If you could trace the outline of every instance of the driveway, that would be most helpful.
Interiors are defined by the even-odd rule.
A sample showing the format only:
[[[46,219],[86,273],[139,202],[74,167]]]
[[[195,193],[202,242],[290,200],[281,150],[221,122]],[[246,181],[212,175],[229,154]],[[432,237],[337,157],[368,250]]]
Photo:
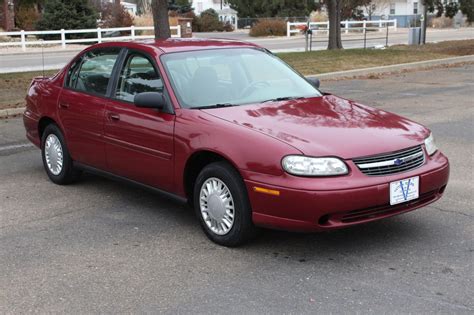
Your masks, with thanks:
[[[438,145],[451,160],[451,178],[444,197],[437,203],[410,213],[381,221],[344,230],[317,234],[298,234],[266,230],[261,237],[249,245],[235,249],[220,247],[207,240],[189,209],[166,198],[128,185],[89,175],[73,186],[54,186],[43,172],[39,150],[25,145],[20,119],[0,120],[0,313],[22,313],[32,311],[42,313],[158,313],[349,313],[472,313],[474,309],[474,269],[473,265],[474,205],[473,161],[474,151],[474,65],[463,67],[410,73],[376,80],[322,82],[322,89],[410,117],[429,126],[434,133]]]

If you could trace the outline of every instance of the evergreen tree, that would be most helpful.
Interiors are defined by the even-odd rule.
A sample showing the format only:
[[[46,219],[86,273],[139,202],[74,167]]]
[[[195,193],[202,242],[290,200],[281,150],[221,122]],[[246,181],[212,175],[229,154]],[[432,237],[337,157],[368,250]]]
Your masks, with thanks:
[[[88,0],[46,0],[44,4],[44,12],[42,17],[37,24],[37,29],[42,30],[74,29],[91,29],[97,27],[97,20],[99,16],[93,7],[89,4]],[[81,38],[93,36],[95,35],[86,33],[84,34],[71,34],[67,36],[70,38]],[[52,36],[54,37],[54,35],[44,35],[45,39]]]
[[[472,0],[459,0],[460,9],[464,15],[466,15],[468,24],[472,24],[474,21],[474,1]]]
[[[186,13],[192,11],[191,2],[187,0],[169,0],[168,3],[169,3],[168,6],[169,10],[176,11],[180,13]]]

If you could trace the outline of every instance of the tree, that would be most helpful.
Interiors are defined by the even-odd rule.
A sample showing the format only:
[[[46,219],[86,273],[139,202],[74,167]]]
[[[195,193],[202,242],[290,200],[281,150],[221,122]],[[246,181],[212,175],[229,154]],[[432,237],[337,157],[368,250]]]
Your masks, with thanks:
[[[177,13],[183,14],[191,11],[194,9],[192,9],[190,1],[186,0],[169,0],[168,2],[169,10],[179,12]]]
[[[463,14],[466,15],[468,24],[472,24],[474,21],[474,1],[472,0],[459,0],[460,9]]]
[[[101,7],[101,11],[102,27],[108,28],[121,27],[129,27],[133,25],[133,18],[131,14],[125,9],[119,1],[111,3],[107,3]]]
[[[453,2],[446,4],[445,9],[445,16],[449,18],[453,18],[457,13],[459,11],[459,7],[457,3]]]
[[[325,3],[328,12],[329,26],[328,50],[337,49],[342,49],[341,30],[340,24],[341,20],[341,14],[342,4],[343,0],[327,0],[323,3]]]
[[[99,16],[95,10],[87,1],[81,0],[46,0],[44,6],[44,12],[42,17],[37,24],[37,29],[42,30],[73,29],[89,29],[97,27],[97,20]],[[70,38],[82,38],[84,37],[91,36],[91,34],[69,34]],[[43,38],[49,38],[56,35],[44,35]]]
[[[228,0],[227,2],[230,4],[232,8],[238,12],[238,16],[243,18],[246,17],[256,18],[265,17],[297,17],[308,16],[311,11],[316,7],[314,0]]]
[[[171,33],[170,28],[168,14],[168,0],[152,0],[152,5],[151,3],[154,25],[155,39],[166,39],[171,37]]]
[[[424,22],[422,26],[423,30],[423,34],[422,43],[426,43],[426,39],[427,17],[428,12],[432,13],[436,11],[436,16],[439,17],[443,16],[443,15],[449,18],[453,18],[457,13],[459,9],[463,10],[463,3],[468,6],[471,5],[471,10],[473,10],[474,5],[473,0],[459,0],[460,4],[453,2],[448,3],[444,5],[442,0],[423,0],[424,11],[423,14],[425,18]],[[470,13],[474,15],[474,12]]]
[[[367,5],[372,0],[325,0],[321,3],[326,6],[328,14],[329,24],[328,50],[337,49],[341,49],[343,48],[341,36],[341,22],[342,18],[355,18],[359,17],[358,8],[361,6]]]
[[[341,15],[341,20],[351,19],[360,20],[365,17],[364,16],[363,11],[359,9],[361,8],[359,7],[367,6],[372,3],[372,0],[342,0]]]

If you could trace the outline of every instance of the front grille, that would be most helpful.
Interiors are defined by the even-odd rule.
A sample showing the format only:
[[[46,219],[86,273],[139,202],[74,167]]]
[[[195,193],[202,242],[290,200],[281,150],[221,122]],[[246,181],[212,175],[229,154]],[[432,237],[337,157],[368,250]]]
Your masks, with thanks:
[[[388,154],[353,159],[353,161],[357,166],[361,172],[367,175],[372,176],[386,175],[399,173],[411,170],[419,167],[425,163],[425,156],[421,145],[419,146],[396,152]]]

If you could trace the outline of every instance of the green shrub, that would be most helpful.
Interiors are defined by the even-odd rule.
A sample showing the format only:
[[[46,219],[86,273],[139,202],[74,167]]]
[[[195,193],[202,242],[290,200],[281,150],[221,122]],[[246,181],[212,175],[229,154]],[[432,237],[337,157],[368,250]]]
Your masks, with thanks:
[[[85,0],[45,0],[44,11],[42,18],[37,22],[37,30],[48,30],[71,29],[92,29],[97,27],[97,23],[98,15],[94,8]],[[67,34],[68,38],[84,38],[97,36],[92,33],[84,33],[82,34]],[[59,35],[42,35],[42,39],[57,39]]]
[[[211,9],[209,9],[202,12],[201,12],[200,16],[196,18],[196,30],[200,32],[210,32],[217,31],[221,32],[224,31],[224,23],[222,23],[219,19],[218,14],[215,10]]]
[[[287,31],[287,26],[285,21],[281,20],[276,20],[262,19],[252,26],[249,35],[254,37],[265,36],[285,36]]]

